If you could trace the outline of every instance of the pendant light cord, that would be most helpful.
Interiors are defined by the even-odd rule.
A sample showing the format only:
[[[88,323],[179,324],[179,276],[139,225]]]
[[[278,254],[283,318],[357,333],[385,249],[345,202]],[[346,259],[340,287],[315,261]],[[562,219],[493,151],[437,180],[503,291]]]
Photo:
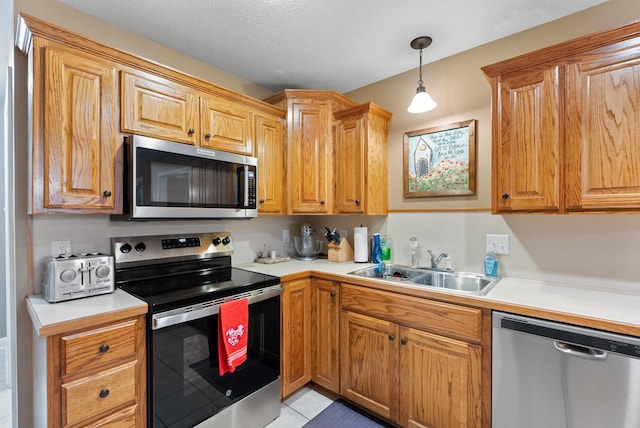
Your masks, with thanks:
[[[423,50],[421,47],[420,51],[419,60],[420,67],[419,65],[419,86],[423,86],[422,73],[422,56]]]

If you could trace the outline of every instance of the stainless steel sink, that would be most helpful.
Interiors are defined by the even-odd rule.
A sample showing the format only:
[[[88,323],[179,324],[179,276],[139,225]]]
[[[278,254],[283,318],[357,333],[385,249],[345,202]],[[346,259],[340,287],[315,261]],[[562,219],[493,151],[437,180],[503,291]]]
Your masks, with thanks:
[[[480,295],[485,295],[500,279],[479,274],[464,272],[444,271],[422,268],[412,268],[407,266],[397,265],[387,266],[386,272],[381,272],[378,266],[369,267],[348,273],[359,277],[376,278],[393,282],[402,282],[408,285],[420,286],[438,288],[467,294]]]

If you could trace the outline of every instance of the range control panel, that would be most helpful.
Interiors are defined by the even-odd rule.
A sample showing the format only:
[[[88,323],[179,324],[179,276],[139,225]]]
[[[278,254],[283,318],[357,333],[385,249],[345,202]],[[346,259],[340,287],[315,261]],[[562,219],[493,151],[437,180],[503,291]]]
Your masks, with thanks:
[[[160,260],[167,260],[200,255],[208,257],[224,256],[233,254],[233,245],[230,232],[210,232],[208,233],[150,236],[124,237],[111,238],[111,241],[116,267],[121,267],[130,263],[142,264],[151,263],[156,263]]]

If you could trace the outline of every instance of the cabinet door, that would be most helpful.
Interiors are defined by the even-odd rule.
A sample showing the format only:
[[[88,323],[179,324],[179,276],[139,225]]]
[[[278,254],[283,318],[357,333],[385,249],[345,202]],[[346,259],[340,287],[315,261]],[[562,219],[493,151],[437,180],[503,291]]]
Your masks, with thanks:
[[[122,75],[121,127],[123,131],[187,144],[196,145],[199,139],[199,115],[198,96],[191,89],[161,78],[150,75],[140,76],[125,72]]]
[[[376,174],[378,171],[368,171],[365,164],[366,120],[361,116],[347,118],[338,122],[335,129],[336,175],[336,208],[338,213],[353,214],[365,214],[365,203],[364,199],[366,195],[365,187],[368,174]]]
[[[341,395],[381,416],[390,420],[394,420],[397,414],[399,385],[398,380],[398,325],[393,323],[364,315],[342,310],[340,321],[341,325],[340,340],[340,373]]]
[[[333,174],[333,166],[331,161],[332,151],[332,131],[330,106],[326,101],[304,102],[295,99],[290,106],[289,113],[290,135],[288,150],[288,167],[290,172],[288,177],[289,189],[289,213],[294,214],[304,213],[325,214],[333,211],[333,190],[331,186]]]
[[[278,118],[272,118],[255,115],[255,140],[258,163],[258,206],[259,214],[285,214],[286,210],[284,197],[285,175],[284,155],[285,157],[283,128],[282,121]]]
[[[481,426],[482,399],[481,392],[481,348],[475,345],[409,328],[401,327],[400,332],[400,403],[400,425],[408,427],[468,428]]]
[[[312,381],[317,384],[335,393],[339,393],[339,304],[339,283],[320,279],[313,279],[312,331],[311,351],[312,355]]]
[[[117,70],[114,64],[84,55],[76,55],[70,50],[52,43],[44,49],[44,64],[40,64],[40,56],[35,60],[34,69],[35,79],[44,74],[44,87],[39,87],[39,81],[34,84],[34,105],[43,105],[42,110],[34,109],[34,145],[33,149],[34,177],[33,212],[44,212],[48,209],[84,209],[88,211],[110,213],[121,212],[121,187],[122,163],[121,142],[117,130]],[[39,38],[34,47],[36,52],[40,50]],[[43,114],[43,127],[39,129],[41,118]]]
[[[567,129],[566,133],[567,155],[566,169],[567,185],[567,210],[611,210],[640,209],[640,42],[635,39],[625,44],[625,50],[616,49],[613,53],[606,55],[595,53],[582,56],[581,61],[567,65]]]
[[[308,383],[311,379],[311,354],[310,350],[311,336],[311,279],[302,279],[283,283],[284,291],[281,302],[282,308],[282,331],[281,380],[281,396],[286,397]]]
[[[253,115],[251,111],[227,100],[221,100],[210,97],[201,96],[200,100],[201,112],[201,125],[200,146],[225,151],[253,156],[253,126],[252,121]]]
[[[494,98],[493,157],[493,190],[492,209],[495,214],[513,211],[543,211],[554,212],[560,210],[560,171],[561,107],[559,103],[560,84],[562,71],[559,66],[542,71],[538,71],[500,81]],[[494,101],[497,95],[500,101]]]

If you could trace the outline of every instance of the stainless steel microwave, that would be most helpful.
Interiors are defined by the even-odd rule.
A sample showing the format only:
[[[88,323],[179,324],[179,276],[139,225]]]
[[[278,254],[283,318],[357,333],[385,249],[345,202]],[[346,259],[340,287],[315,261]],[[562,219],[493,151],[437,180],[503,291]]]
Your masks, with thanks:
[[[257,218],[257,158],[253,157],[135,135],[125,140],[126,159],[125,166],[125,199],[124,204],[127,217],[132,220],[177,219]]]

